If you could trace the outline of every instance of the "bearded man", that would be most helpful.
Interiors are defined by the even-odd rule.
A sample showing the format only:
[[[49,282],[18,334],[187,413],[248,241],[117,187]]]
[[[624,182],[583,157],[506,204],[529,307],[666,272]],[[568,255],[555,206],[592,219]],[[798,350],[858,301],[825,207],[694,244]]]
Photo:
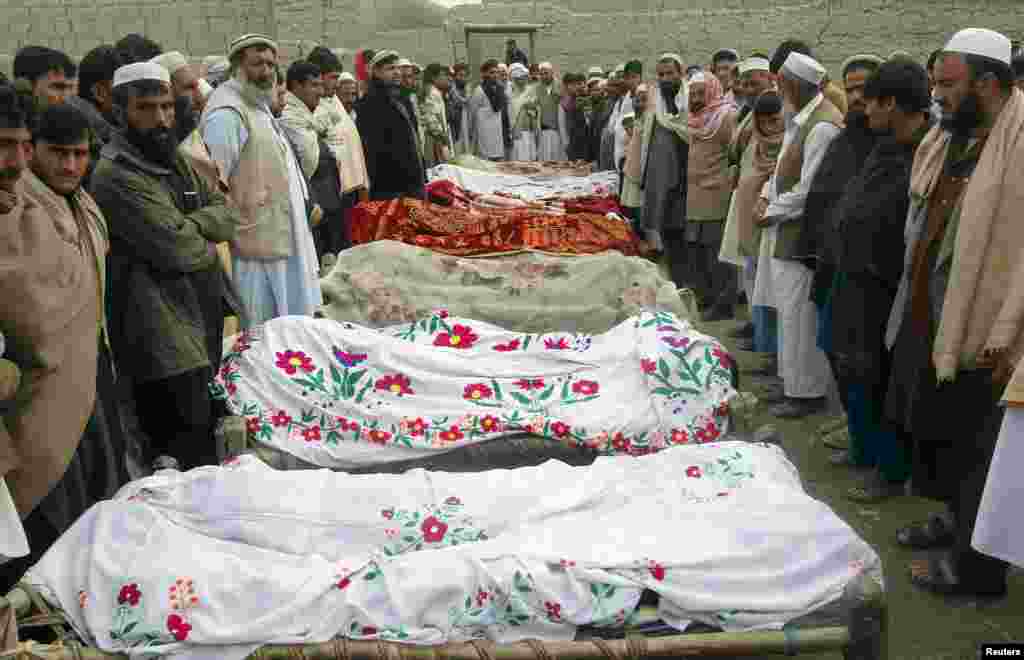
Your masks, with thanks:
[[[368,94],[357,102],[357,128],[363,144],[368,176],[371,186],[370,198],[376,200],[394,199],[404,196],[423,198],[426,179],[423,161],[421,157],[413,108],[400,94],[400,73],[397,67],[399,54],[392,50],[384,50],[375,54],[370,63],[371,75]]]
[[[559,129],[562,144],[566,146],[566,156],[569,161],[578,161],[587,160],[588,152],[588,124],[582,102],[585,88],[585,78],[583,74],[575,73],[568,73],[563,76],[562,83],[563,96],[560,102],[559,113]]]
[[[177,51],[165,52],[150,60],[168,70],[171,77],[173,92],[175,96],[175,121],[176,131],[179,141],[184,141],[197,129],[199,116],[198,108],[204,103],[199,91],[199,78],[183,54]]]
[[[916,586],[938,593],[998,597],[1006,593],[1007,564],[972,550],[970,543],[980,500],[1004,412],[998,401],[1024,348],[1024,290],[1024,234],[1020,230],[1020,210],[1024,205],[1024,189],[1019,182],[1024,166],[1024,93],[1014,87],[1009,39],[995,31],[971,28],[954,34],[936,61],[934,97],[943,109],[942,122],[927,134],[916,152],[912,170],[903,275],[885,337],[892,350],[893,367],[886,408],[887,414],[913,435],[912,483],[916,494],[947,503],[947,514],[900,530],[896,542],[917,549],[952,548],[927,560],[912,562],[911,579]]]
[[[200,131],[212,157],[228,181],[231,197],[241,216],[238,232],[231,245],[232,261],[231,274],[245,309],[248,324],[257,324],[285,315],[312,315],[322,301],[319,280],[319,266],[308,217],[307,202],[309,196],[305,178],[287,139],[274,119],[271,109],[276,83],[277,44],[267,36],[247,33],[230,44],[228,56],[232,66],[232,78],[214,89],[201,119]]]
[[[634,112],[625,114],[622,118],[622,129],[625,135],[624,156],[622,167],[622,182],[620,198],[624,213],[632,222],[635,229],[643,225],[642,218],[644,198],[641,186],[641,159],[643,136],[650,117],[648,110],[649,104],[650,88],[645,84],[640,84],[634,90],[633,106]]]
[[[151,442],[149,459],[155,467],[179,466],[187,468],[217,463],[213,433],[216,417],[209,389],[221,357],[225,310],[240,308],[216,251],[216,243],[235,240],[240,223],[239,212],[229,207],[225,195],[210,187],[179,151],[174,128],[174,95],[167,70],[149,61],[123,66],[114,75],[114,100],[120,126],[104,149],[93,180],[94,195],[109,223],[111,239],[111,337],[121,377],[129,377],[141,426]]]
[[[539,109],[534,87],[529,84],[529,71],[521,64],[517,62],[511,65],[510,72],[513,85],[513,91],[510,100],[510,122],[512,127],[513,145],[510,151],[510,160],[515,161],[536,161],[538,153],[537,144],[539,133]]]
[[[559,127],[561,90],[554,77],[554,70],[551,62],[542,62],[538,67],[539,76],[540,80],[536,90],[540,112],[540,121],[541,129],[539,147],[539,161],[566,161],[566,150],[568,145],[562,142],[562,137]]]
[[[462,155],[470,152],[470,148],[467,134],[468,120],[468,93],[467,66],[463,63],[456,63],[451,70],[452,85],[446,98],[446,111],[451,130],[451,134],[454,144],[455,155]]]
[[[850,446],[845,463],[872,470],[861,485],[848,491],[849,498],[869,503],[902,494],[909,474],[908,441],[903,431],[884,417],[884,405],[890,377],[890,357],[884,342],[884,330],[902,274],[904,245],[903,228],[910,201],[907,193],[914,154],[929,127],[930,98],[924,68],[911,60],[896,60],[883,63],[851,101],[851,107],[863,101],[869,127],[879,138],[860,171],[851,178],[834,209],[836,273],[828,304],[831,320],[827,342],[835,357],[833,366],[848,419]]]
[[[820,93],[825,70],[814,58],[792,51],[780,68],[779,87],[791,118],[774,174],[764,188],[754,217],[764,229],[755,290],[755,305],[762,285],[770,286],[765,302],[778,310],[781,329],[779,363],[782,378],[781,403],[772,409],[772,415],[784,417],[801,417],[823,409],[832,378],[827,359],[816,343],[817,312],[809,297],[814,273],[800,258],[797,247],[809,188],[833,139],[840,131],[843,115]]]
[[[505,160],[506,150],[512,146],[507,97],[504,84],[500,79],[499,62],[495,59],[485,61],[479,70],[483,80],[470,99],[468,104],[469,118],[468,132],[471,144],[476,155],[486,160],[497,161]]]
[[[425,88],[421,96],[421,118],[425,138],[424,149],[426,165],[430,167],[450,160],[452,143],[444,99],[450,85],[447,69],[439,63],[432,63],[427,66],[423,82]]]
[[[640,176],[644,199],[641,228],[645,239],[655,254],[663,254],[673,281],[679,289],[686,287],[685,254],[685,232],[688,152],[689,154],[688,101],[687,89],[683,81],[683,60],[678,54],[666,53],[659,58],[656,67],[658,86],[656,90],[652,90],[647,112],[650,116],[641,135]]]

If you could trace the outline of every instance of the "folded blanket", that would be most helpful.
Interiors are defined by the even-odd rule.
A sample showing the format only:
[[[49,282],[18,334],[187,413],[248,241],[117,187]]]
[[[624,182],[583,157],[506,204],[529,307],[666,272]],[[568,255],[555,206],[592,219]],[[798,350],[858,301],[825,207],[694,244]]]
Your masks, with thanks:
[[[500,193],[509,193],[527,200],[533,200],[552,197],[576,197],[584,195],[618,195],[618,173],[614,171],[597,173],[586,176],[580,176],[551,174],[526,176],[473,170],[450,164],[441,164],[428,171],[429,181],[448,180],[470,192],[483,194]]]
[[[281,317],[241,336],[224,359],[214,385],[215,395],[226,400],[230,413],[246,417],[251,441],[270,445],[320,467],[346,468],[420,458],[489,439],[525,432],[568,445],[609,453],[646,454],[672,445],[715,441],[728,430],[729,401],[737,395],[732,386],[731,358],[719,343],[669,314],[644,312],[599,335],[559,332],[540,334],[513,332],[475,320],[453,317],[443,310],[407,325],[375,330],[352,324],[298,317]]]
[[[796,470],[776,447],[730,442],[711,445],[674,447],[656,456],[601,458],[591,466],[575,468],[553,461],[531,468],[464,474],[412,471],[399,475],[352,476],[324,471],[278,472],[247,455],[224,467],[203,467],[184,474],[167,470],[126,486],[116,499],[92,507],[29,573],[26,580],[60,608],[87,641],[103,650],[236,660],[262,644],[323,642],[332,638],[377,639],[424,645],[479,639],[512,642],[524,639],[569,640],[579,625],[620,627],[631,618],[644,589],[658,594],[660,618],[680,629],[695,620],[731,631],[777,627],[840,598],[845,585],[864,573],[881,581],[878,555],[825,505],[803,493]]]

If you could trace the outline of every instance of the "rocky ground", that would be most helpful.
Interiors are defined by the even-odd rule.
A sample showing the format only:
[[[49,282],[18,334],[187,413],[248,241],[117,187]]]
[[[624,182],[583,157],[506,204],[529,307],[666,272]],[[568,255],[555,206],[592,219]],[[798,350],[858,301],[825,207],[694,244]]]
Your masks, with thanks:
[[[983,603],[970,599],[949,600],[920,591],[909,583],[908,566],[915,553],[894,544],[897,529],[906,524],[927,518],[936,508],[934,504],[917,497],[897,497],[875,505],[863,505],[845,499],[843,493],[859,482],[859,473],[830,465],[828,458],[831,451],[822,445],[818,430],[831,416],[824,413],[793,421],[775,419],[768,414],[766,405],[760,404],[754,417],[753,428],[771,423],[780,434],[787,452],[798,468],[809,493],[830,506],[867,541],[873,546],[883,559],[889,608],[889,660],[976,660],[980,643],[1008,641],[1024,642],[1024,571],[1016,571],[1011,575],[1009,596],[1000,602]],[[770,381],[748,372],[763,365],[760,355],[735,350],[736,341],[727,337],[728,332],[738,327],[739,321],[702,324],[702,330],[719,338],[732,349],[741,369],[741,389],[758,395]],[[841,653],[813,655],[816,660],[840,660]]]

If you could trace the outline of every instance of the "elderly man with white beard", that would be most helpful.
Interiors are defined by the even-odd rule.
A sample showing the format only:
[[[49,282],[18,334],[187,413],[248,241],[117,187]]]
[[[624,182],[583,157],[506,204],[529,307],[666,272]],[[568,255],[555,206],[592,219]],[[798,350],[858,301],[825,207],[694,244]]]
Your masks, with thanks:
[[[231,78],[213,91],[201,120],[200,129],[212,156],[228,180],[231,197],[242,218],[237,239],[232,242],[232,276],[252,326],[284,315],[312,315],[322,301],[318,275],[318,262],[307,211],[309,193],[299,164],[271,114],[271,103],[274,90],[278,44],[264,35],[246,34],[231,43],[228,55],[231,66]]]

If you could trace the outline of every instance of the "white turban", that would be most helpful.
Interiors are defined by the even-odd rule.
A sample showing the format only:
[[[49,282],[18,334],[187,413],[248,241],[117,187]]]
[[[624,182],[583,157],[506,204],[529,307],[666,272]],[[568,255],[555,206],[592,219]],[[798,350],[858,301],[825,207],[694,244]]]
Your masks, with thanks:
[[[143,80],[152,80],[161,82],[170,85],[170,76],[166,68],[151,62],[139,62],[120,67],[115,71],[112,86],[115,88],[125,84]]]
[[[678,64],[681,69],[685,66],[682,58],[680,55],[673,53],[665,53],[660,56],[658,61],[672,60]]]
[[[553,65],[549,62],[543,62],[538,65],[538,69],[540,70],[544,70],[553,71]]]
[[[151,59],[150,62],[157,64],[165,68],[172,77],[178,71],[189,66],[189,62],[183,54],[177,51],[170,51],[162,54]]]
[[[529,70],[525,66],[518,62],[512,64],[509,68],[510,75],[512,78],[516,78],[529,77]]]

